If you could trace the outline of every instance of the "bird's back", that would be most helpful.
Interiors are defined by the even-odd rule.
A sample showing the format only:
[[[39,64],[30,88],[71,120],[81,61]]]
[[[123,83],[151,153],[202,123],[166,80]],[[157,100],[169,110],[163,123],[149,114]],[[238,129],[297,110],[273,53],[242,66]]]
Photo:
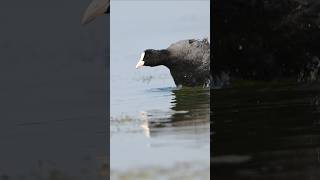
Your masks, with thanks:
[[[174,67],[170,69],[171,73],[175,80],[176,84],[182,84],[187,83],[188,85],[193,84],[203,84],[207,80],[210,73],[210,46],[207,39],[200,40],[190,39],[188,40],[182,40],[177,42],[170,45],[167,49],[170,53],[173,63],[172,61]]]
[[[208,40],[206,39],[200,40],[191,39],[187,40],[182,40],[172,44],[167,48],[172,55],[176,57],[179,57],[179,59],[183,59],[186,61],[191,61],[205,63],[209,63],[210,55],[210,46]]]

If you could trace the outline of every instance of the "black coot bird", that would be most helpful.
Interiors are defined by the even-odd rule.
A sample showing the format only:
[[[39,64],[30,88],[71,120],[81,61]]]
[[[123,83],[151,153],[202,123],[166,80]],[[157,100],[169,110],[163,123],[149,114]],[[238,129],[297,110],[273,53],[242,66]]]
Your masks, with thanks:
[[[148,66],[152,67],[161,65],[165,66],[169,69],[172,76],[177,87],[178,86],[187,86],[191,87],[198,86],[210,86],[210,47],[208,39],[199,40],[191,39],[188,40],[182,40],[172,44],[167,49],[157,50],[152,49],[148,49],[143,52],[139,61],[136,66],[136,68],[143,66]]]

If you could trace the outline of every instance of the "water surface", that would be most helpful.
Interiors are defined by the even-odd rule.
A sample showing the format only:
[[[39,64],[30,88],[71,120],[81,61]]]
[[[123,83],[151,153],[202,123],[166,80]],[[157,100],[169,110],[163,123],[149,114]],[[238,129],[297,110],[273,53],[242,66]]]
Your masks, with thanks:
[[[319,106],[320,94],[320,85],[316,83],[312,84],[280,83],[267,83],[253,84],[240,87],[213,90],[213,111],[212,160],[214,172],[211,175],[216,179],[228,180],[233,179],[282,180],[286,179],[295,180],[319,179],[320,175],[319,171],[320,163],[320,133],[319,129],[320,125],[320,110]]]
[[[161,67],[134,69],[143,50],[150,48],[158,49],[167,48],[170,44],[183,39],[208,37],[209,31],[209,1],[113,1],[111,19],[111,124],[111,170],[112,180],[127,176],[139,179],[157,179],[172,177],[209,179],[209,173],[210,142],[209,103],[209,89],[199,88],[176,88],[168,69]],[[190,174],[176,173],[187,167],[190,169]],[[196,175],[201,172],[201,176]]]

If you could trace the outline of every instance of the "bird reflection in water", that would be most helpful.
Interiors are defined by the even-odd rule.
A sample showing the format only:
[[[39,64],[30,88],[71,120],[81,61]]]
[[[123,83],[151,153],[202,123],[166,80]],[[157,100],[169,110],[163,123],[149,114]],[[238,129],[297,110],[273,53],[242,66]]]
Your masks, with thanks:
[[[143,122],[140,126],[143,130],[143,134],[148,138],[150,138],[150,133],[149,122],[147,114],[148,113],[144,111],[140,113],[141,119]]]
[[[166,111],[160,111],[156,110],[145,112],[141,112],[140,117],[142,121],[141,127],[145,136],[148,137],[153,137],[163,135],[192,135],[196,134],[201,135],[209,135],[210,127],[210,90],[207,88],[183,88],[171,90],[171,95],[172,97],[170,110]]]

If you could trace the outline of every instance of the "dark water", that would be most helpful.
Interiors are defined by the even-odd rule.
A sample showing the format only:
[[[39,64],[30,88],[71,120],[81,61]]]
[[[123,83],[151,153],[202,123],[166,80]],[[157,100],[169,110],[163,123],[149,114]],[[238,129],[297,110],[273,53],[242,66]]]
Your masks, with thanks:
[[[212,163],[213,171],[212,175],[214,179],[230,180],[235,179],[239,180],[243,179],[248,180],[253,179],[280,180],[284,179],[299,180],[319,179],[320,175],[320,115],[320,109],[319,105],[320,101],[320,84],[279,84],[267,83],[259,86],[255,85],[222,89],[216,90],[212,90],[213,100],[213,122],[212,126],[213,130],[212,139]]]

